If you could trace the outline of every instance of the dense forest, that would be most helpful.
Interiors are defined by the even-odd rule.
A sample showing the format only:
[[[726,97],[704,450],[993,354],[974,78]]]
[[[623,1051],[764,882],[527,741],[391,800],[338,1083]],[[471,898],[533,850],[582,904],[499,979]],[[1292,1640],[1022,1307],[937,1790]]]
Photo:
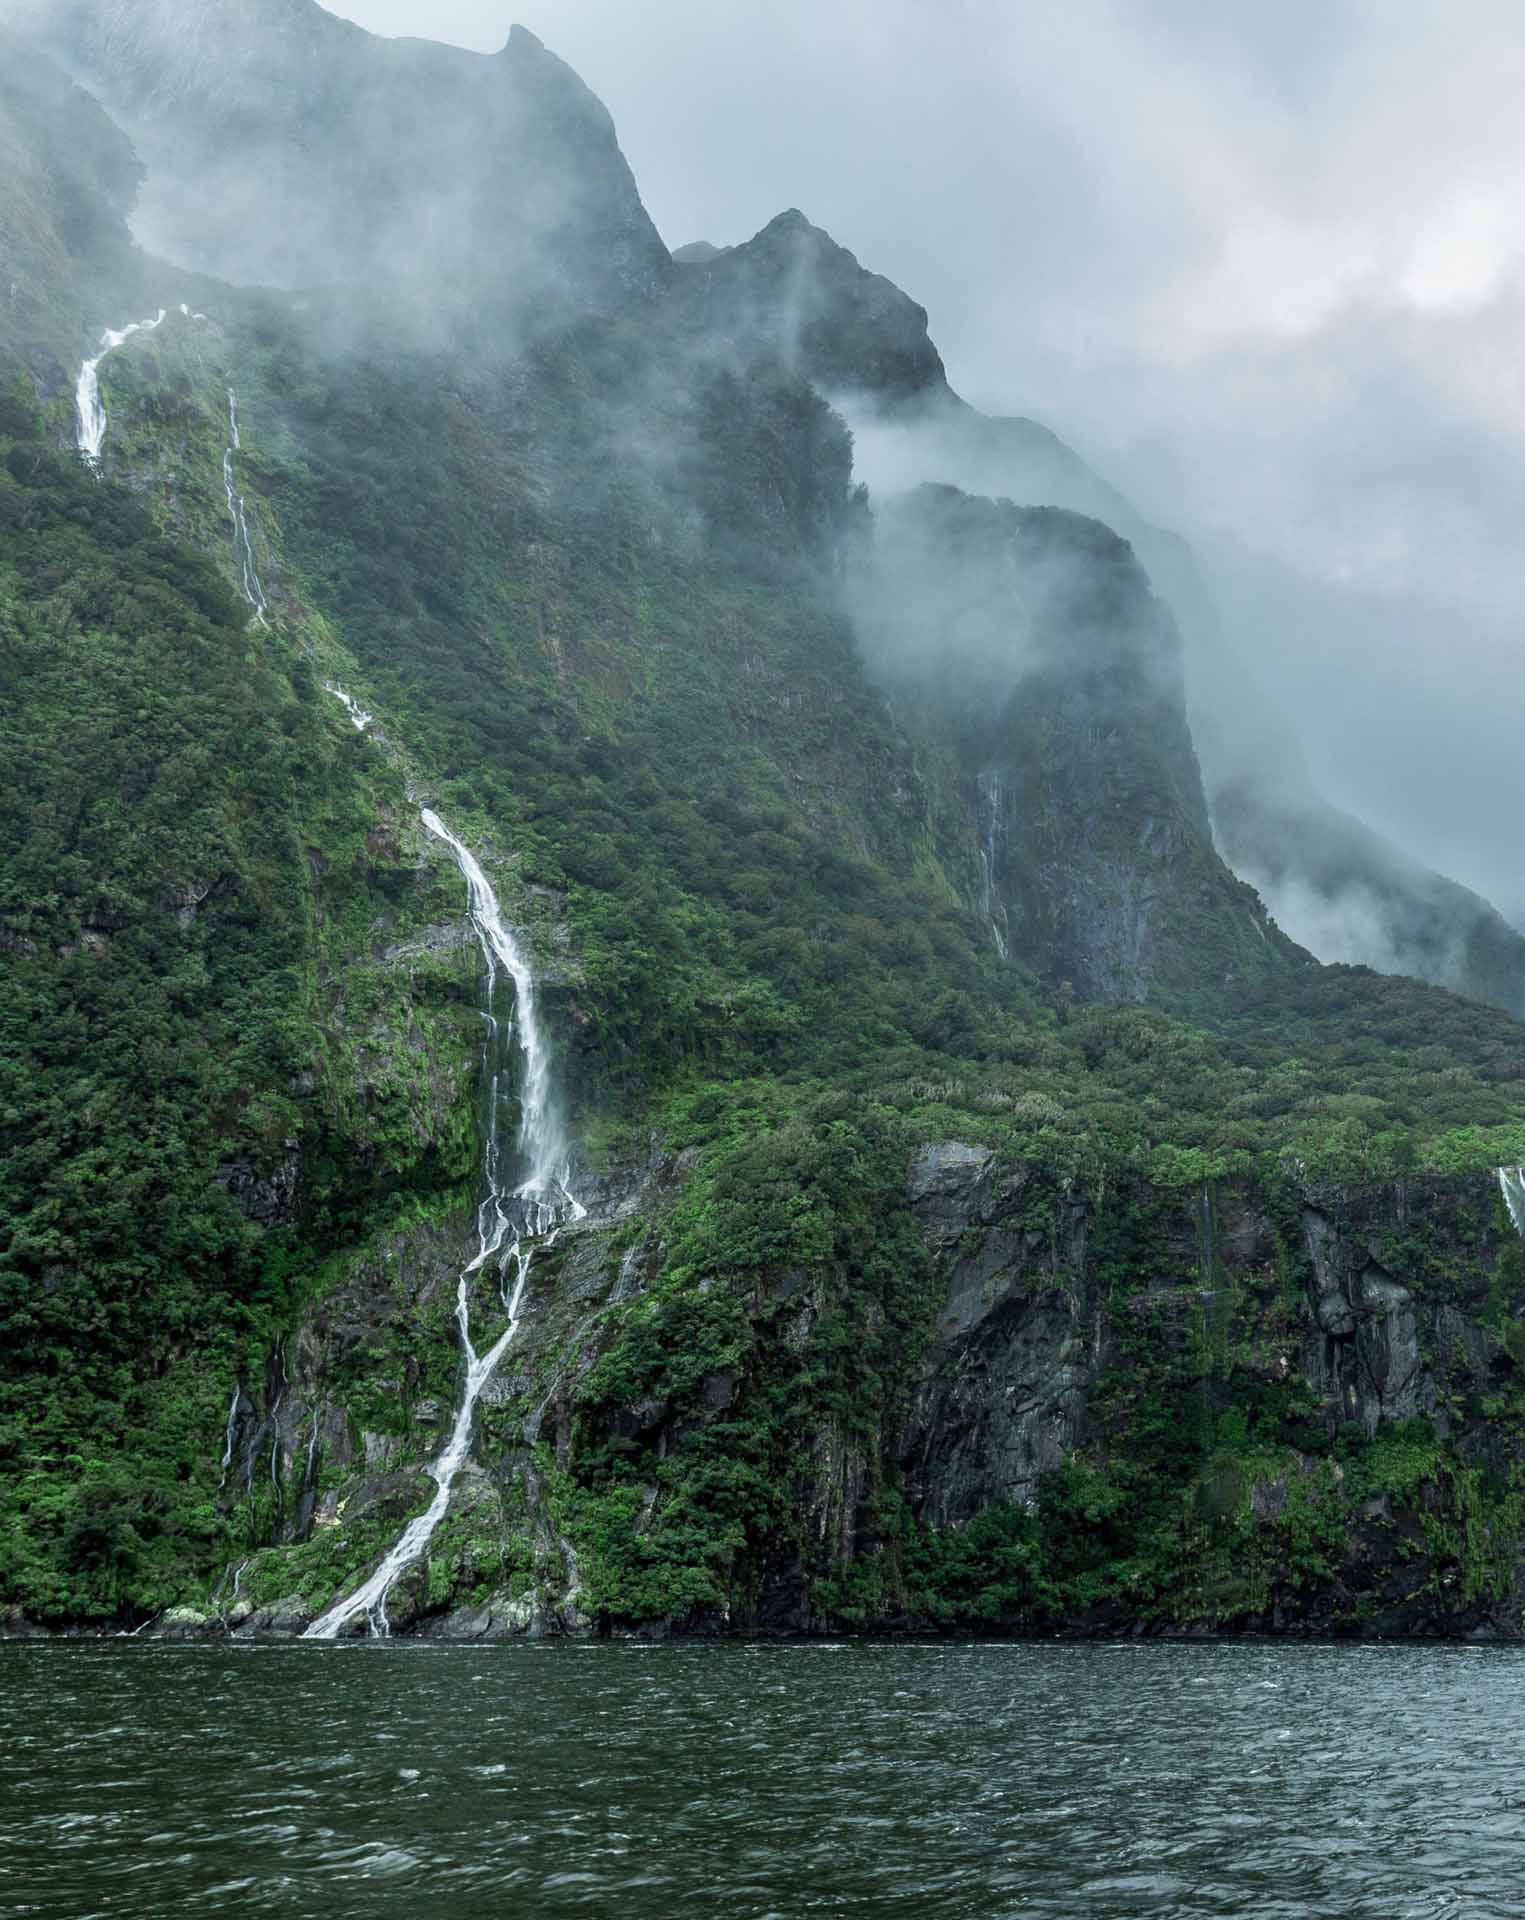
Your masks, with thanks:
[[[193,167],[219,101],[272,84],[255,5],[213,91],[193,72],[175,127],[144,119],[134,88],[165,59],[152,13],[104,78],[86,21],[64,51],[0,47],[0,242],[18,285],[0,323],[0,1604],[12,1626],[294,1631],[312,1623],[427,1505],[462,1375],[453,1297],[470,1255],[494,1095],[481,1070],[483,979],[460,876],[419,821],[428,804],[473,848],[532,961],[585,1215],[535,1253],[521,1320],[476,1413],[472,1454],[442,1523],[387,1596],[391,1625],[433,1632],[1232,1629],[1518,1633],[1525,1618],[1525,1256],[1494,1174],[1525,1159],[1525,1031],[1506,1011],[1414,978],[1314,962],[1222,859],[1189,724],[1179,624],[1129,538],[1014,479],[998,503],[941,484],[871,498],[834,396],[850,376],[904,405],[943,377],[919,308],[819,243],[801,323],[797,215],[715,263],[673,262],[649,226],[603,110],[539,44],[518,32],[489,77],[465,55],[427,80],[490,128],[535,190],[493,209],[511,277],[450,254],[428,299],[393,259],[348,260],[334,285],[283,293],[276,256],[242,277],[190,216],[173,266],[136,248],[125,223],[139,178]],[[79,457],[77,381],[103,330],[164,312],[98,363],[107,428],[98,465]],[[331,86],[358,90],[380,45],[321,15]],[[499,1329],[509,1294],[491,1264],[472,1279],[473,1322]],[[303,247],[343,218],[350,175],[304,209]],[[392,222],[413,185],[376,177]],[[507,1129],[524,1089],[497,1089]]]

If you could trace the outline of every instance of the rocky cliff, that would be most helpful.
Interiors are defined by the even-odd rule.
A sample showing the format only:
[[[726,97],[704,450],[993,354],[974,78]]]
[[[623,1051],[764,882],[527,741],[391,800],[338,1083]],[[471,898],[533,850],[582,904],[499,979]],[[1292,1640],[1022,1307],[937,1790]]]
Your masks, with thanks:
[[[894,1390],[834,1407],[788,1379],[793,1366],[832,1351],[848,1276],[795,1269],[740,1292],[729,1343],[703,1332],[655,1374],[635,1360],[642,1329],[673,1314],[654,1222],[677,1217],[692,1161],[630,1163],[599,1191],[600,1218],[541,1274],[529,1339],[493,1386],[473,1467],[435,1551],[393,1591],[391,1622],[451,1637],[641,1630],[927,1630],[953,1624],[1022,1631],[1263,1631],[1516,1637],[1525,1627],[1525,1565],[1517,1435],[1525,1258],[1487,1179],[1364,1187],[1212,1180],[1166,1193],[1139,1181],[1068,1180],[990,1147],[946,1140],[916,1148],[886,1209],[910,1225],[926,1264],[913,1353],[896,1357]],[[438,1232],[410,1231],[389,1242],[305,1323],[229,1417],[230,1473],[276,1543],[242,1556],[237,1587],[174,1616],[178,1631],[307,1625],[358,1548],[376,1551],[404,1520],[449,1401],[449,1343],[423,1359],[422,1328],[444,1329],[446,1281],[466,1248]],[[764,1443],[780,1389],[796,1414],[771,1503],[749,1482],[744,1434]],[[877,1350],[885,1330],[872,1312],[861,1333]]]
[[[444,1515],[386,1596],[393,1626],[435,1632],[1264,1625],[1516,1631],[1519,1248],[1491,1174],[1525,1158],[1525,1044],[1514,1021],[1413,982],[1312,964],[1285,943],[1213,851],[1172,620],[1125,539],[1093,518],[933,489],[894,506],[863,495],[820,356],[839,351],[909,394],[941,378],[918,309],[790,219],[748,257],[666,266],[599,110],[533,45],[496,62],[376,45],[300,5],[162,12],[143,2],[74,17],[76,70],[109,43],[160,206],[194,186],[155,111],[148,33],[207,20],[162,66],[195,154],[239,101],[293,134],[274,83],[314,32],[317,124],[345,128],[388,61],[476,128],[505,113],[500,194],[460,155],[471,206],[525,235],[560,289],[528,332],[492,331],[494,290],[452,255],[453,324],[437,334],[355,323],[392,256],[409,181],[389,181],[334,255],[356,279],[333,299],[217,281],[130,246],[122,227],[133,156],[102,107],[44,70],[0,101],[15,168],[0,185],[19,286],[0,316],[0,797],[0,1310],[0,1602],[36,1622],[291,1630],[354,1588],[429,1508],[471,1360],[495,1350]],[[477,1203],[503,1201],[528,1086],[495,1043],[466,886],[420,809],[449,820],[516,933],[541,1011],[582,1214],[529,1239],[527,1270],[482,1235]],[[273,245],[312,245],[343,207],[291,159],[262,180]],[[802,291],[783,342],[761,296],[801,261],[847,290],[850,328]],[[554,206],[502,100],[523,84],[560,129]],[[101,415],[80,459],[87,362]]]
[[[1233,646],[1186,543],[1148,520],[1050,430],[1032,419],[988,417],[963,401],[950,385],[920,306],[792,209],[747,241],[681,264],[673,294],[700,322],[753,344],[768,342],[842,405],[859,436],[869,469],[893,491],[929,481],[1023,504],[1060,506],[1100,520],[1127,539],[1182,630],[1190,705],[1220,849],[1237,874],[1281,902],[1326,958],[1417,976],[1518,1014],[1525,999],[1525,937],[1472,892],[1433,872],[1326,802],[1301,766],[1299,750],[1252,690],[1253,669]]]
[[[1515,1391],[1522,1254],[1490,1183],[1402,1183],[1355,1191],[1290,1180],[1272,1191],[1211,1183],[1166,1203],[1127,1184],[1107,1192],[1044,1189],[1027,1168],[960,1144],[924,1148],[912,1166],[912,1210],[948,1275],[937,1338],[907,1435],[912,1496],[936,1527],[973,1527],[1002,1500],[1042,1512],[1057,1479],[1070,1478],[1065,1527],[1032,1527],[1032,1558],[1001,1603],[1033,1617],[1056,1611],[1044,1577],[1056,1573],[1069,1625],[1517,1636],[1525,1604],[1514,1446],[1500,1420]],[[1130,1255],[1142,1233],[1151,1245],[1151,1274],[1141,1285]],[[1470,1252],[1440,1280],[1435,1254],[1462,1241]]]

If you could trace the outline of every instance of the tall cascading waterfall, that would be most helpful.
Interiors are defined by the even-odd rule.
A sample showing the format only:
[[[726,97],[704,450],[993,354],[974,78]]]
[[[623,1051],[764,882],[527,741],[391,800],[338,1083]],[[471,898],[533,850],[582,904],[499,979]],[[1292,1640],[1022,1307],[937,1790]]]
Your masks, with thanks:
[[[237,397],[233,387],[227,388],[229,435],[223,458],[222,471],[235,552],[240,570],[240,585],[243,596],[253,609],[256,621],[263,626],[268,604],[259,580],[246,515],[244,495],[236,491],[234,473],[234,457],[241,449]]]
[[[157,329],[166,318],[166,310],[161,309],[153,319],[132,323],[119,330],[109,328],[102,334],[97,354],[83,363],[76,384],[76,444],[87,465],[98,466],[108,426],[108,419],[100,393],[99,370],[102,361],[132,336]]]
[[[1497,1174],[1503,1198],[1511,1220],[1518,1234],[1525,1240],[1525,1166],[1499,1167]]]
[[[549,1246],[561,1228],[587,1213],[571,1191],[567,1146],[551,1100],[549,1053],[537,1015],[532,972],[503,916],[494,892],[474,856],[429,808],[420,815],[428,832],[448,846],[467,885],[468,909],[484,962],[484,1099],[482,1198],[476,1215],[477,1253],[459,1275],[455,1315],[465,1367],[461,1398],[446,1444],[429,1469],[437,1489],[426,1511],[412,1519],[369,1579],[310,1625],[303,1637],[332,1640],[363,1616],[373,1636],[387,1636],[386,1598],[401,1573],[421,1556],[449,1505],[455,1479],[469,1451],[476,1403],[515,1335],[537,1240]],[[492,1260],[498,1261],[507,1324],[492,1346],[479,1354],[471,1340],[469,1298],[472,1278]],[[523,1177],[511,1187],[502,1167],[500,1120],[503,1071],[509,1042],[517,1042],[520,1119],[514,1162]],[[505,975],[513,986],[514,1011],[502,1020],[496,1009],[497,990]],[[354,704],[339,688],[330,689],[352,714]]]

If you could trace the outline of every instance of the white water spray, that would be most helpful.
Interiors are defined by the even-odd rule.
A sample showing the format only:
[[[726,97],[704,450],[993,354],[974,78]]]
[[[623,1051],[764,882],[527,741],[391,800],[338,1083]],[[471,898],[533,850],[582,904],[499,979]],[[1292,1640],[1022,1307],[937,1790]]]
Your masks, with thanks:
[[[1525,1166],[1499,1167],[1497,1174],[1502,1195],[1511,1220],[1518,1234],[1525,1239]]]
[[[640,1242],[632,1245],[623,1254],[618,1272],[616,1285],[607,1304],[611,1306],[622,1303],[632,1291],[635,1271],[641,1249]]]
[[[120,330],[108,329],[102,334],[97,355],[83,363],[76,384],[76,446],[87,464],[93,467],[98,465],[108,425],[107,415],[100,395],[99,368],[104,358],[134,335],[155,330],[165,320],[166,312],[162,308],[153,319],[132,323]]]
[[[332,1640],[363,1615],[373,1636],[387,1636],[386,1598],[402,1571],[421,1557],[449,1505],[454,1482],[470,1448],[475,1405],[516,1333],[535,1248],[524,1243],[545,1235],[550,1245],[562,1226],[583,1218],[586,1210],[570,1192],[566,1143],[549,1098],[549,1056],[536,1014],[532,972],[503,917],[494,892],[473,855],[428,808],[420,815],[427,830],[449,847],[467,884],[468,909],[485,964],[486,1078],[487,1111],[483,1150],[483,1197],[477,1212],[478,1253],[459,1275],[455,1315],[466,1370],[461,1398],[446,1445],[429,1470],[437,1489],[426,1511],[412,1519],[367,1582],[310,1624],[304,1637]],[[499,1019],[494,1009],[497,984],[505,973],[514,985],[514,1010],[506,1038],[517,1040],[520,1056],[518,1157],[526,1176],[510,1192],[500,1171],[499,1096]],[[470,1338],[469,1294],[472,1278],[490,1261],[500,1257],[507,1324],[489,1350],[479,1355]]]
[[[243,596],[253,609],[256,621],[264,626],[267,604],[258,576],[247,521],[244,495],[236,491],[234,475],[234,455],[241,450],[236,391],[230,386],[227,390],[229,427],[229,443],[223,453],[222,472],[235,552],[240,570],[240,585]]]
[[[323,685],[325,690],[343,705],[353,725],[358,732],[364,733],[373,721],[374,715],[363,707],[358,701],[343,688],[332,682],[325,681]]]

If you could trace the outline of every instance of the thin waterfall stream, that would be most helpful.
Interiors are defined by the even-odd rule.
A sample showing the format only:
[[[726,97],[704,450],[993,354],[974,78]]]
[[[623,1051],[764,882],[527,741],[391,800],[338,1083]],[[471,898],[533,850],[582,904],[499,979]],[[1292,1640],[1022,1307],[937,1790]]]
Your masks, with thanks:
[[[221,1470],[221,1477],[218,1484],[219,1491],[225,1486],[233,1455],[237,1417],[241,1399],[241,1387],[235,1383],[233,1391],[227,1420],[224,1449],[220,1464]]]
[[[1002,788],[999,774],[992,769],[980,773],[977,778],[979,828],[978,843],[982,869],[982,888],[981,909],[989,927],[999,956],[1003,961],[1009,958],[1007,938],[998,920],[1005,921],[1005,911],[996,894],[995,883],[1002,831]]]
[[[1516,1232],[1525,1240],[1525,1166],[1499,1167],[1497,1175],[1505,1205]]]
[[[455,1316],[465,1367],[460,1401],[445,1446],[429,1469],[437,1488],[427,1510],[411,1519],[369,1579],[312,1623],[303,1637],[332,1640],[363,1617],[373,1636],[387,1636],[386,1597],[402,1572],[422,1556],[434,1531],[448,1509],[455,1480],[470,1449],[476,1403],[519,1328],[523,1298],[537,1243],[551,1245],[561,1228],[584,1217],[586,1210],[571,1191],[567,1145],[551,1100],[549,1051],[537,1016],[532,971],[503,916],[494,891],[474,856],[431,809],[420,812],[426,830],[449,847],[467,886],[468,910],[483,958],[485,975],[483,1011],[487,1032],[483,1061],[486,1111],[483,1133],[482,1196],[476,1215],[477,1252],[458,1277]],[[499,1263],[507,1324],[486,1352],[477,1352],[469,1331],[472,1278],[494,1259]],[[520,1122],[512,1164],[524,1174],[512,1187],[504,1173],[499,1129],[505,1046],[517,1042]],[[505,975],[513,988],[513,1009],[504,1021],[496,1010],[498,988]],[[350,710],[353,704],[336,688],[330,690]]]
[[[229,435],[222,462],[222,474],[235,551],[240,571],[240,588],[258,623],[263,626],[268,604],[259,579],[247,519],[244,495],[235,489],[234,456],[242,450],[236,391],[230,386],[227,390]]]
[[[102,361],[132,336],[157,329],[166,318],[166,310],[160,309],[154,318],[132,323],[121,329],[106,329],[101,337],[97,354],[82,364],[76,383],[76,446],[88,465],[95,468],[99,463],[108,425],[108,417],[100,394],[99,369]]]
[[[109,422],[100,388],[99,368],[106,357],[135,335],[156,331],[167,318],[167,309],[160,309],[154,317],[103,332],[96,355],[83,361],[75,386],[76,446],[88,467],[99,467]],[[222,460],[222,477],[241,592],[259,625],[265,625],[268,602],[259,577],[248,521],[245,495],[236,488],[235,456],[243,451],[236,393],[231,386],[226,389],[228,408],[228,436]],[[207,318],[183,304],[177,310],[185,320],[199,322]]]

